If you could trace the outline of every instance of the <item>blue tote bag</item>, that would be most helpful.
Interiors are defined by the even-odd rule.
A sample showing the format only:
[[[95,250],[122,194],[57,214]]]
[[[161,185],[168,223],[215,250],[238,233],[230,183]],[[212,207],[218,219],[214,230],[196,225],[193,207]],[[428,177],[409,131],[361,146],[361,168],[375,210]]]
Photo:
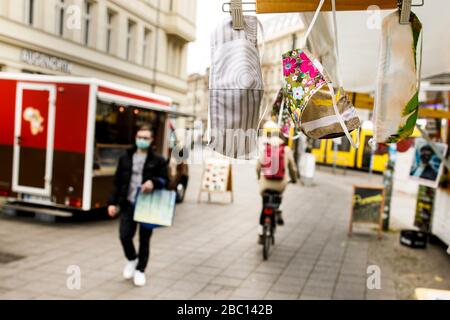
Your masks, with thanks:
[[[157,189],[150,193],[141,193],[139,188],[137,192],[134,210],[134,221],[139,222],[143,227],[148,228],[168,227],[172,226],[175,214],[176,192],[174,191],[163,189]]]

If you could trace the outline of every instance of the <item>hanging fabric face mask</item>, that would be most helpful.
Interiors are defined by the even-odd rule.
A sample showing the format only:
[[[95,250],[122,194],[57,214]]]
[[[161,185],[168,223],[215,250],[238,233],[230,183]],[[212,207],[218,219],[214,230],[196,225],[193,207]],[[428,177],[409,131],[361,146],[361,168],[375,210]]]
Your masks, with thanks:
[[[283,72],[285,79],[285,85],[284,89],[285,93],[287,106],[296,127],[300,129],[308,136],[313,138],[324,139],[346,136],[354,148],[358,148],[359,144],[359,135],[357,135],[357,142],[353,141],[350,132],[360,127],[360,122],[355,109],[346,96],[342,86],[342,78],[340,75],[335,0],[332,0],[333,14],[333,21],[337,61],[337,70],[339,86],[338,96],[336,96],[333,84],[320,62],[311,55],[307,50],[301,49],[293,50],[283,54]],[[305,43],[317,19],[323,4],[325,0],[321,0],[305,36]],[[322,88],[328,87],[328,92]]]
[[[399,10],[385,17],[382,24],[382,33],[375,100],[374,120],[374,137],[371,143],[396,143],[408,137],[413,133],[418,114],[419,106],[418,93],[419,95],[422,52],[422,25],[415,14],[411,12],[410,23],[405,25],[400,24]],[[418,48],[420,37],[420,50]]]
[[[280,89],[274,102],[272,106],[272,117],[273,121],[277,122],[279,128],[281,133],[287,138],[296,139],[299,137],[299,130],[295,127],[290,114],[285,106],[285,102],[283,90],[284,89]],[[293,136],[290,135],[292,128],[294,131]]]
[[[312,96],[302,114],[301,120],[302,124],[301,128],[304,133],[309,137],[317,139],[331,139],[341,137],[345,135],[341,125],[337,119],[333,107],[333,103],[331,94],[329,90],[321,89],[313,96]],[[359,128],[361,123],[355,109],[347,95],[346,95],[341,88],[336,95],[337,107],[349,132],[351,132]]]
[[[214,151],[229,157],[243,159],[251,159],[256,152],[257,146],[256,141],[261,102],[264,94],[264,87],[262,78],[259,53],[257,43],[257,29],[259,22],[255,16],[244,16],[244,30],[234,30],[232,26],[232,18],[227,18],[212,34],[212,53],[209,88],[209,134],[210,146]]]

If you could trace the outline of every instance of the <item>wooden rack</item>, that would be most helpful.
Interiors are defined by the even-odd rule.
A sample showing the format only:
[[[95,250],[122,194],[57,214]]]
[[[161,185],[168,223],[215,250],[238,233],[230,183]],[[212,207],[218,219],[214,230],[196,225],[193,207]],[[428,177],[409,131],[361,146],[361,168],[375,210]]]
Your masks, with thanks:
[[[256,0],[256,13],[277,13],[300,12],[305,12],[316,11],[320,0]],[[398,0],[336,0],[336,10],[339,11],[367,10],[368,6],[377,6],[381,9],[396,9],[398,6]],[[331,11],[331,1],[326,1],[322,7],[322,11]]]
[[[259,14],[270,13],[310,12],[314,12],[317,8],[320,0],[258,0],[251,2],[242,1],[234,2],[233,6],[240,14],[244,12],[255,12]],[[411,7],[416,7],[425,5],[423,0],[414,4],[412,0],[336,0],[336,11],[365,11],[371,6],[376,6],[383,10],[388,9],[394,9],[399,8],[408,13],[410,12]],[[222,11],[232,13],[230,2],[224,2],[222,6]],[[327,0],[324,4],[321,11],[332,11],[331,1]],[[229,9],[227,10],[227,5]]]

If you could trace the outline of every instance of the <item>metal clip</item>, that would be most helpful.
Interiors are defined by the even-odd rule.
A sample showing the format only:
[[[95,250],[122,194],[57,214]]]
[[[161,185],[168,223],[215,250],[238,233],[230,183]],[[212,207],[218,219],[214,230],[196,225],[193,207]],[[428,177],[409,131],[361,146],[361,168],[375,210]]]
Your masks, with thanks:
[[[421,3],[416,5],[412,4],[412,0],[398,0],[397,4],[400,12],[400,16],[399,23],[403,25],[406,25],[410,23],[411,9],[411,7],[419,7],[424,5],[424,0],[421,0]]]
[[[399,23],[403,25],[409,24],[410,20],[411,8],[412,0],[402,0],[401,4],[400,15],[400,19]]]
[[[234,30],[240,30],[244,29],[244,19],[242,5],[242,1],[240,0],[231,0],[230,5],[230,11],[232,19],[232,25]]]
[[[242,2],[242,12],[256,13],[256,2]],[[225,13],[231,13],[231,12],[230,8],[231,4],[230,2],[224,2],[222,5],[222,11]],[[228,11],[226,8],[228,5]],[[249,7],[253,6],[252,7],[252,8]]]

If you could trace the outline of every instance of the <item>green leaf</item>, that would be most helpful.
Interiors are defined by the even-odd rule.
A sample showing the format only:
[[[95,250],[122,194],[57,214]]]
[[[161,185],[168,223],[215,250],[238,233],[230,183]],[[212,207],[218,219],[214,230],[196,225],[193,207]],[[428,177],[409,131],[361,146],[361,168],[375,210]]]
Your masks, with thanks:
[[[402,115],[403,117],[407,116],[412,113],[418,110],[419,105],[418,92],[416,92],[416,94],[412,97],[403,110]]]

